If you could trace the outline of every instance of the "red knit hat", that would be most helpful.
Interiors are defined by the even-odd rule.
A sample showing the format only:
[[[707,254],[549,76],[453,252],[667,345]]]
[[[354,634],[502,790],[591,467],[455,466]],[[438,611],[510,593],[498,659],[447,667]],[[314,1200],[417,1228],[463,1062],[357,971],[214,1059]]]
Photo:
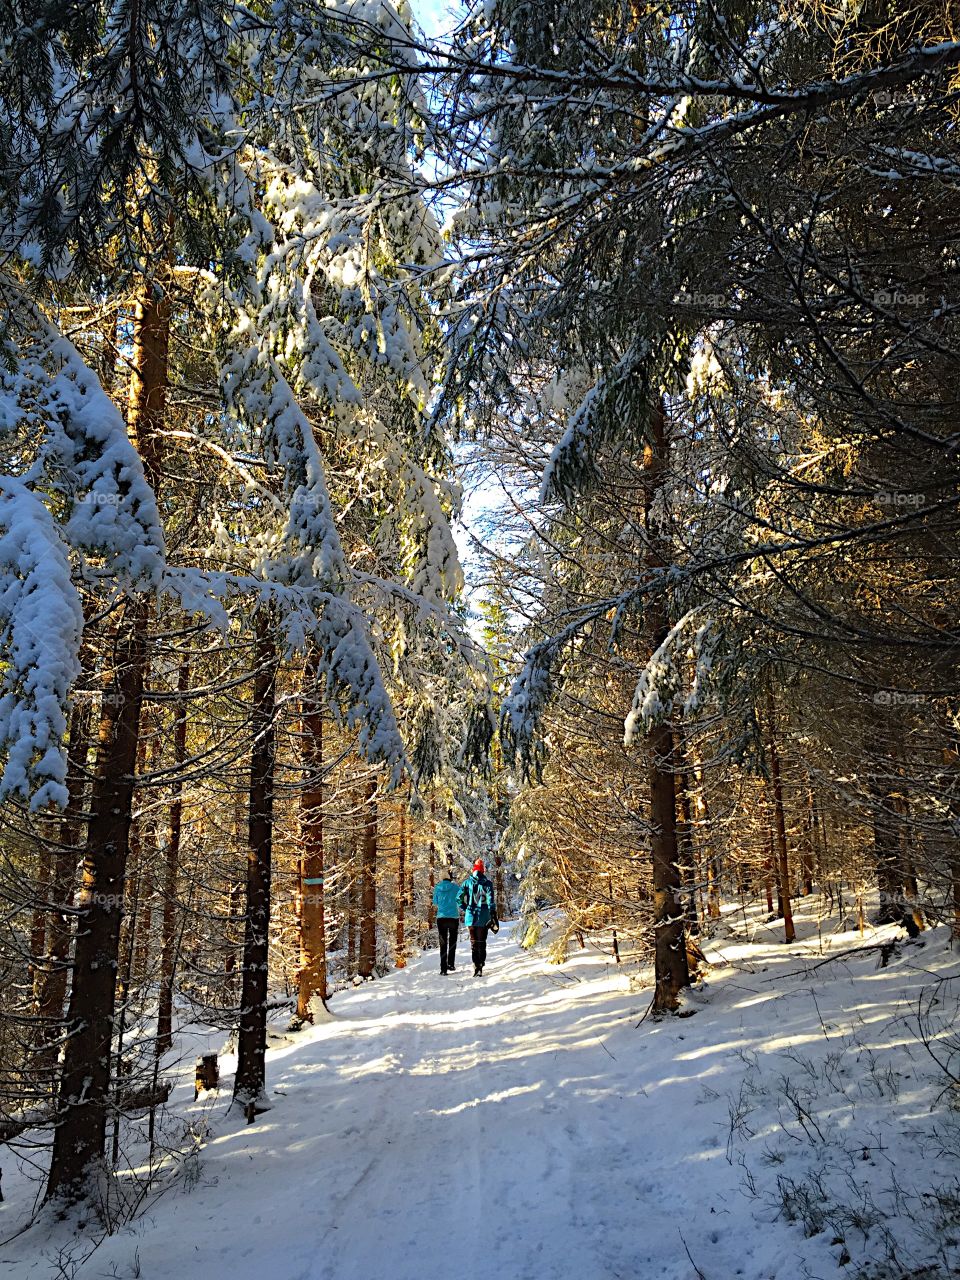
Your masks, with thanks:
[[[477,859],[473,865],[473,870],[483,873],[485,869],[483,859]]]

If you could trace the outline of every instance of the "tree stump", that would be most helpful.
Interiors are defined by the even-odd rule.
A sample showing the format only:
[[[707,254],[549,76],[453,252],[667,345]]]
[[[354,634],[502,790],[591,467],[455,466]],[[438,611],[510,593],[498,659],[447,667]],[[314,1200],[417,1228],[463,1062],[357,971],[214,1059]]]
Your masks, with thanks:
[[[219,1089],[219,1077],[218,1056],[215,1052],[199,1056],[196,1061],[195,1084],[195,1102],[201,1091]]]

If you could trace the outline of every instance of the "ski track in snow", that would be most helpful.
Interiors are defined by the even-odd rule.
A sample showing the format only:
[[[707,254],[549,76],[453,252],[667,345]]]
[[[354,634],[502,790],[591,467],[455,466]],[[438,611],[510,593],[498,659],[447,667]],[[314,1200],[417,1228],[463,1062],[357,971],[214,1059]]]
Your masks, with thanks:
[[[592,945],[559,967],[519,948],[506,927],[492,943],[485,977],[473,979],[461,938],[461,970],[441,978],[436,951],[422,953],[404,970],[334,997],[333,1019],[294,1035],[267,1055],[272,1108],[251,1125],[226,1117],[234,1058],[224,1058],[220,1093],[192,1102],[192,1082],[183,1076],[172,1099],[185,1118],[210,1120],[198,1186],[174,1185],[125,1228],[105,1240],[80,1270],[81,1276],[142,1276],[146,1280],[368,1280],[403,1280],[494,1269],[512,1280],[691,1280],[696,1274],[683,1245],[709,1280],[779,1280],[836,1275],[838,1254],[826,1231],[813,1239],[744,1192],[739,1165],[727,1159],[730,1097],[750,1069],[741,1052],[824,1051],[825,1029],[874,1019],[888,1027],[900,997],[930,980],[925,965],[957,971],[938,933],[894,967],[876,971],[874,955],[857,972],[856,1009],[844,974],[818,987],[815,1013],[809,984],[786,976],[804,959],[819,959],[817,940],[784,948],[773,925],[758,934],[759,947],[728,939],[712,945],[707,988],[691,996],[697,1016],[635,1025],[649,1003],[649,990],[630,992],[625,972]],[[0,1251],[0,1278],[54,1276],[59,1239],[36,1228]],[[0,1210],[0,1234],[7,1235],[29,1203],[23,1177]],[[865,942],[854,933],[833,940],[836,948]],[[918,1071],[915,1096],[931,1088]]]

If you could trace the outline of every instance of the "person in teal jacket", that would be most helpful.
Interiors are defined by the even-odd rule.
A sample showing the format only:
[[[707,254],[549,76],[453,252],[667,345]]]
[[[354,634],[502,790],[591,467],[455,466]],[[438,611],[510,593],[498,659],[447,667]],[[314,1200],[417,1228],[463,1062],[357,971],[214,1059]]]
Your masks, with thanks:
[[[440,942],[440,971],[442,976],[455,970],[455,957],[460,921],[458,900],[459,886],[453,877],[453,867],[448,867],[444,878],[435,885],[432,900],[437,912],[437,924]]]
[[[485,868],[482,860],[478,859],[474,864],[472,872],[459,889],[457,900],[464,913],[464,920],[469,929],[474,967],[474,976],[482,976],[486,958],[487,935],[491,927],[496,932],[499,927],[492,883],[484,874]]]

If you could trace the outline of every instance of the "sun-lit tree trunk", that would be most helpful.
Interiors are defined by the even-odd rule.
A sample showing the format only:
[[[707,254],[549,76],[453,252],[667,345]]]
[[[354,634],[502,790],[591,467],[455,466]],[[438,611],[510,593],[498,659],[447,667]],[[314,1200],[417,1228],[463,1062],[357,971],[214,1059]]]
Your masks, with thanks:
[[[775,852],[774,863],[784,922],[785,942],[792,943],[796,936],[792,910],[790,872],[784,808],[780,759],[776,741],[775,707],[772,691],[768,688],[767,695],[768,746],[770,758],[770,768],[774,818]]]
[[[771,802],[768,815],[770,823],[769,844],[769,860],[776,892],[776,919],[784,919],[784,909],[783,892],[781,880],[781,871],[776,826],[776,816]]]
[[[503,754],[499,734],[495,732],[491,748],[491,777],[490,800],[491,809],[496,822],[501,816],[503,804],[500,781],[503,771]],[[494,852],[494,889],[498,910],[506,913],[509,909],[509,905],[506,901],[504,871],[504,861],[502,849],[499,845]]]
[[[714,836],[702,762],[695,743],[691,742],[689,746],[689,761],[692,777],[689,789],[689,797],[692,810],[692,832],[696,833],[694,842],[701,852],[700,859],[707,888],[706,917],[712,920],[719,919],[721,914],[721,859],[718,844]]]
[[[347,955],[348,971],[351,975],[356,972],[360,885],[359,880],[359,870],[360,862],[359,849],[360,843],[359,834],[354,828],[350,837],[350,850],[344,891],[347,922]],[[357,807],[362,807],[362,800]]]
[[[72,986],[63,1049],[63,1060],[47,1196],[75,1200],[84,1195],[86,1171],[104,1154],[118,966],[119,938],[129,846],[140,717],[147,660],[146,633],[151,612],[144,599],[125,598],[115,609],[99,728],[96,774],[93,784],[81,886]],[[162,430],[166,400],[170,314],[169,295],[154,282],[145,283],[136,303],[127,425],[140,453],[147,479],[157,491],[161,472]]]
[[[161,825],[156,804],[148,804],[140,825],[142,832],[140,850],[138,857],[139,889],[138,908],[131,973],[141,980],[146,980],[152,961],[151,951],[152,943],[154,907],[157,896],[157,875],[160,852]],[[144,715],[141,727],[141,740],[145,742],[145,761],[143,771],[149,778],[160,765],[163,748],[159,712],[154,711],[148,716]]]
[[[436,875],[437,867],[436,854],[435,797],[432,795],[430,806],[430,826],[428,886],[427,922],[428,928],[432,929],[435,922],[433,903],[433,894],[436,883]]]
[[[300,799],[300,824],[302,848],[300,864],[299,927],[300,964],[297,977],[297,1016],[302,1020],[314,1021],[314,998],[325,1004],[327,996],[324,865],[323,711],[317,688],[318,660],[314,654],[305,664],[301,720],[301,750],[306,777]]]
[[[122,1071],[122,1051],[126,1025],[126,1008],[133,972],[134,950],[140,927],[145,876],[144,865],[156,852],[149,847],[150,832],[148,823],[142,811],[143,795],[142,790],[134,796],[134,811],[131,822],[124,905],[118,948],[116,1011],[116,1077],[118,1081]],[[141,716],[136,771],[138,778],[145,773],[147,758],[146,727],[148,719],[147,711],[143,708]],[[119,1116],[114,1116],[113,1163],[117,1158]]]
[[[676,784],[680,808],[680,820],[677,825],[678,863],[686,890],[685,905],[688,932],[695,934],[700,932],[700,923],[697,910],[696,895],[697,871],[693,836],[692,811],[689,792],[689,776],[685,772],[677,775]]]
[[[672,770],[673,735],[668,725],[659,725],[648,734],[650,753],[649,771],[652,871],[655,935],[655,1011],[668,1011],[677,1008],[680,992],[690,981],[684,933],[684,917],[677,847],[675,782]]]
[[[365,819],[361,854],[359,943],[358,972],[363,979],[374,975],[376,959],[376,878],[378,847],[378,811],[375,780],[371,779],[367,785],[364,808]]]
[[[245,916],[237,1063],[232,1104],[243,1108],[249,1120],[265,1098],[265,1069],[274,788],[275,750],[275,710],[277,659],[270,612],[261,608],[256,621],[255,672],[251,719],[253,738],[250,772],[248,845]]]
[[[88,1169],[104,1152],[115,1003],[119,940],[131,814],[145,650],[143,635],[148,613],[141,603],[129,599],[120,604],[109,662],[110,676],[102,701],[97,765],[80,890],[72,987],[66,1022],[58,1110],[47,1196],[74,1200],[83,1196]]]
[[[807,791],[807,811],[805,821],[805,830],[802,860],[803,893],[807,897],[813,893],[813,883],[815,868],[816,832],[815,828],[816,820],[813,788],[809,787]]]
[[[399,827],[397,883],[396,894],[396,915],[395,967],[404,968],[406,964],[405,943],[405,907],[406,889],[405,876],[406,854],[406,810],[402,799],[397,806]]]
[[[177,884],[182,836],[183,798],[183,768],[186,757],[187,725],[187,705],[185,696],[189,688],[190,672],[189,658],[185,654],[181,659],[178,672],[178,688],[179,700],[176,705],[176,718],[174,726],[174,775],[172,783],[169,816],[169,837],[164,860],[163,899],[161,933],[161,954],[158,1015],[155,1051],[157,1057],[163,1056],[172,1046],[173,1003],[178,942],[177,923]]]

